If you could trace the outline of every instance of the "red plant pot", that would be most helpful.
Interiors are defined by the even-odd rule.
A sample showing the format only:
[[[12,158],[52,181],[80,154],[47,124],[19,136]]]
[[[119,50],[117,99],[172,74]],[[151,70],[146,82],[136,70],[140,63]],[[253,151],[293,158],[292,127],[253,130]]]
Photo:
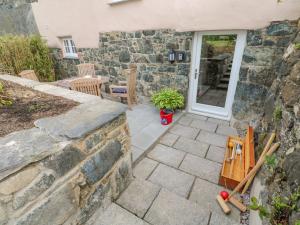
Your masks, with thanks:
[[[160,112],[161,124],[163,125],[167,125],[171,123],[172,123],[173,115],[175,113],[171,112],[173,113],[167,113],[163,110],[161,108]]]

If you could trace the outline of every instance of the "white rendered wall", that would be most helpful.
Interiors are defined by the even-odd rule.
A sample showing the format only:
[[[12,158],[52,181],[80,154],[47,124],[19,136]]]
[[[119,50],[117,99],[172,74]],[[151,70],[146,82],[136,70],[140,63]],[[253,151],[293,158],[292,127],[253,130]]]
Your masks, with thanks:
[[[60,47],[59,36],[72,36],[77,47],[98,47],[98,42],[99,32],[118,31],[132,31],[144,29],[157,29],[166,28],[175,29],[179,31],[193,31],[239,29],[250,29],[261,28],[267,25],[272,21],[278,21],[287,19],[292,20],[296,19],[300,17],[300,0],[284,0],[280,4],[275,0],[132,0],[118,4],[112,5],[108,4],[109,0],[40,0],[32,5],[34,13],[41,35],[47,39],[50,46],[55,47]]]

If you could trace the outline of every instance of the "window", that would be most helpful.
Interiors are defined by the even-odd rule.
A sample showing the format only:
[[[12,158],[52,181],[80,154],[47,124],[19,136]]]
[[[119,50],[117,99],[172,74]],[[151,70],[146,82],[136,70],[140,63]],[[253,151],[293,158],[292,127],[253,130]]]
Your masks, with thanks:
[[[76,50],[76,48],[74,42],[71,38],[64,38],[63,40],[62,38],[63,44],[64,50],[63,48],[64,53],[64,57],[69,58],[77,58],[78,56]]]

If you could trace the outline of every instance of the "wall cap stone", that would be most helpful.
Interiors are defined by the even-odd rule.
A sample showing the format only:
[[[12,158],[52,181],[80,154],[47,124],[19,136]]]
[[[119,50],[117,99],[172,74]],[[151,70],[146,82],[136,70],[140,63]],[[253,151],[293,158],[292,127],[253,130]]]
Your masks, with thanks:
[[[46,93],[67,98],[82,103],[65,113],[54,117],[44,118],[35,121],[36,127],[11,133],[5,136],[0,138],[0,181],[15,172],[32,163],[43,159],[55,153],[63,150],[71,141],[71,139],[78,139],[86,136],[93,131],[102,127],[124,113],[127,107],[120,103],[104,100],[99,97],[86,94],[65,89],[47,84],[42,84],[39,82],[33,81],[18,77],[9,75],[0,75],[0,79],[9,81]]]

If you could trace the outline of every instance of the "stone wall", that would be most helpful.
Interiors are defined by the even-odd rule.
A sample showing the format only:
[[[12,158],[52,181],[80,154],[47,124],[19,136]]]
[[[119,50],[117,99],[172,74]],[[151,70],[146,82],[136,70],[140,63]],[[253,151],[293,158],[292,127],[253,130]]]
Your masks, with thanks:
[[[21,35],[20,34],[26,35],[37,34],[39,33],[38,29],[33,13],[30,3],[38,0],[0,0],[0,35],[9,34]]]
[[[96,72],[98,75],[109,76],[112,82],[117,83],[117,81],[126,79],[122,74],[122,70],[128,68],[129,63],[136,63],[138,68],[137,85],[138,91],[143,95],[148,96],[152,93],[164,87],[172,87],[178,89],[187,96],[188,84],[188,77],[190,69],[192,42],[193,32],[176,32],[172,30],[146,30],[148,31],[126,32],[112,32],[100,34],[99,41],[99,48],[92,49],[88,48],[78,49],[80,62],[85,62],[94,63],[96,67]],[[184,61],[180,63],[176,62],[172,64],[167,60],[168,53],[171,49],[178,50],[185,52],[186,56]],[[70,70],[66,70],[66,77],[73,73],[72,65]],[[67,58],[63,63],[70,65]]]
[[[256,121],[260,120],[264,113],[264,106],[266,98],[274,80],[278,77],[280,78],[284,74],[283,67],[281,64],[282,57],[285,50],[297,33],[297,21],[283,21],[281,22],[273,22],[266,28],[255,30],[251,30],[247,32],[247,43],[245,48],[236,91],[232,111],[234,119],[239,121],[235,126],[240,126],[243,121],[248,124],[250,122],[255,126]]]
[[[262,203],[270,212],[274,212],[274,207],[271,206],[275,196],[288,197],[300,187],[300,50],[299,46],[300,42],[300,25],[299,21],[283,22],[275,22],[266,28],[261,30],[249,31],[247,41],[247,46],[245,50],[242,67],[240,73],[240,80],[237,89],[234,106],[234,115],[236,119],[240,119],[243,121],[235,121],[236,125],[243,127],[244,122],[254,126],[258,144],[256,148],[257,155],[259,155],[264,145],[262,141],[267,134],[274,130],[276,131],[276,140],[282,144],[276,154],[276,162],[273,169],[265,165],[258,175],[252,188],[252,195],[258,197]],[[294,225],[300,218],[300,212],[292,211],[288,216],[290,225]],[[250,219],[250,225],[259,225],[261,222],[256,213],[252,211]],[[271,224],[269,219],[265,218],[261,224]],[[298,201],[298,208],[300,205],[300,201]]]
[[[54,86],[7,75],[1,75],[0,78],[12,81],[37,90],[71,99],[82,103],[66,113],[55,117],[40,119],[35,122],[35,128],[16,132],[0,138],[0,224],[29,225],[45,225],[84,224],[95,213],[105,209],[127,186],[132,178],[131,157],[129,138],[129,132],[126,120],[125,107],[118,103],[103,100],[96,96],[92,96],[59,88]]]

